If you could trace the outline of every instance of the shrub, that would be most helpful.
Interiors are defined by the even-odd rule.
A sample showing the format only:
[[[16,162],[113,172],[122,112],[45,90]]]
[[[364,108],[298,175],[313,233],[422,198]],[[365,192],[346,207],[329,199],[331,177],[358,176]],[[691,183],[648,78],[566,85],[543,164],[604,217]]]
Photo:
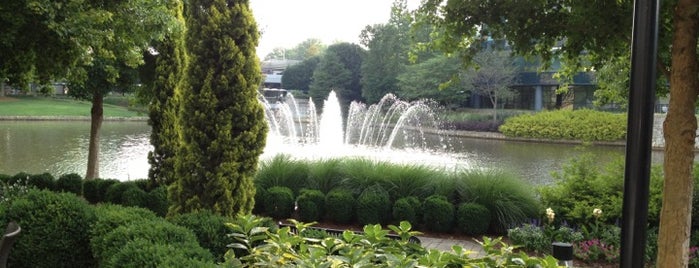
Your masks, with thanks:
[[[297,194],[299,190],[305,186],[308,175],[309,166],[306,161],[297,160],[286,154],[279,154],[270,160],[261,162],[259,169],[254,178],[255,184],[267,189],[277,186],[287,187],[292,190],[292,193]]]
[[[134,181],[128,181],[126,182],[117,182],[112,184],[108,187],[104,197],[104,201],[109,202],[115,204],[124,204],[129,201],[124,198],[124,192],[130,189],[136,189],[140,190]]]
[[[505,135],[511,137],[519,137],[552,139],[578,140],[589,141],[614,141],[623,140],[626,135],[626,128],[627,122],[625,114],[617,114],[586,109],[578,110],[566,110],[546,111],[533,114],[526,114],[506,119],[504,124],[500,126],[499,130]]]
[[[74,172],[69,174],[65,174],[60,176],[56,181],[56,190],[62,192],[68,192],[73,193],[77,195],[82,195],[82,177]]]
[[[366,188],[358,198],[356,210],[357,222],[362,225],[371,224],[385,224],[390,220],[391,210],[391,204],[388,192],[379,185],[379,184]]]
[[[445,196],[433,195],[423,201],[422,209],[423,221],[426,225],[425,227],[429,230],[439,232],[447,232],[452,231],[454,219],[454,205],[448,201]]]
[[[16,183],[24,184],[28,184],[28,180],[31,175],[31,174],[24,172],[20,172],[10,177],[8,183],[11,184],[18,184]]]
[[[537,217],[540,206],[539,202],[532,187],[510,174],[497,171],[466,171],[459,174],[455,186],[458,198],[462,202],[471,202],[480,204],[487,208],[491,214],[491,224],[488,228],[494,233],[505,233],[509,227],[521,225],[529,219]]]
[[[117,183],[121,183],[117,180],[113,179],[106,179],[94,178],[96,179],[86,180],[83,183],[83,197],[91,203],[94,204],[106,201],[105,200],[105,197],[107,190],[111,185]]]
[[[158,220],[158,217],[152,212],[146,209],[133,207],[126,207],[114,204],[101,204],[96,206],[95,212],[97,219],[89,231],[90,237],[90,245],[93,251],[94,256],[97,257],[101,256],[105,254],[103,251],[108,249],[99,246],[105,244],[106,235],[120,226],[128,225],[134,222],[145,221],[153,221]]]
[[[202,248],[197,245],[191,244],[184,245],[168,243],[156,243],[143,239],[136,238],[135,240],[127,242],[122,248],[116,249],[117,251],[110,259],[100,266],[105,268],[114,267],[210,267],[218,267],[212,262],[211,253]]]
[[[170,223],[160,218],[152,220],[142,220],[134,221],[128,224],[117,227],[104,235],[103,239],[93,243],[93,247],[96,257],[100,263],[108,263],[110,259],[130,242],[139,239],[143,239],[155,244],[170,244],[185,248],[190,247],[199,247],[195,236],[191,230]],[[213,260],[210,254],[208,260]]]
[[[268,192],[266,195],[264,207],[267,214],[271,217],[277,219],[285,219],[290,217],[292,212],[294,208],[294,196],[292,191],[290,188],[278,186],[268,188]]]
[[[298,198],[297,199],[297,203],[299,215],[300,220],[304,222],[311,222],[320,220],[320,216],[324,214],[325,204],[325,195],[321,191],[317,190],[302,189]]]
[[[551,225],[543,226],[538,226],[534,224],[525,224],[521,226],[514,228],[508,230],[508,236],[513,244],[521,246],[528,250],[541,253],[550,252],[552,242],[558,242],[575,243],[583,240],[583,236],[581,232],[576,231],[571,228],[564,226],[557,228]]]
[[[188,228],[188,229],[193,231],[198,241],[199,245],[211,252],[217,261],[223,261],[225,253],[228,250],[227,245],[233,242],[232,239],[227,236],[229,230],[225,225],[226,222],[231,222],[231,219],[213,213],[207,210],[208,211],[202,211],[183,214],[172,217],[169,221],[177,225]]]
[[[9,183],[11,178],[12,178],[12,176],[5,174],[0,174],[0,183],[7,183],[5,184]]]
[[[420,218],[418,213],[421,212],[421,204],[418,198],[413,196],[405,197],[399,199],[394,203],[392,212],[393,220],[396,221],[407,221],[413,224],[413,225],[417,225]]]
[[[167,215],[169,205],[167,197],[167,186],[159,186],[150,191],[147,195],[147,203],[145,207],[149,209],[154,212],[157,216],[163,217]]]
[[[312,189],[317,189],[326,194],[341,184],[343,177],[340,168],[342,162],[341,159],[323,159],[321,160],[314,161],[309,164],[309,170],[307,186]]]
[[[54,190],[56,186],[55,178],[49,173],[41,173],[43,174],[38,174],[30,175],[28,179],[28,184],[29,186],[33,186],[39,189]]]
[[[149,198],[148,193],[141,189],[137,187],[130,187],[122,192],[121,199],[121,204],[128,206],[134,206],[139,207],[148,208],[148,204]]]
[[[352,219],[354,214],[355,200],[350,190],[340,188],[335,190],[330,191],[326,196],[325,201],[325,206],[326,216],[328,220],[338,223],[349,223]]]
[[[15,200],[8,206],[0,206],[0,222],[5,223],[11,221],[16,221],[22,229],[21,237],[15,242],[8,260],[8,267],[91,267],[95,266],[95,260],[92,256],[89,241],[89,228],[96,220],[94,209],[83,200],[75,195],[66,193],[56,193],[45,190],[31,189],[24,195]]]
[[[264,204],[266,201],[267,189],[256,183],[255,186],[256,189],[254,198],[255,202],[253,209],[253,213],[257,214],[261,214],[265,213],[265,209]]]
[[[460,230],[469,235],[481,235],[486,233],[490,224],[491,217],[490,212],[485,206],[475,203],[463,203],[458,206],[456,213],[456,224],[459,229]]]

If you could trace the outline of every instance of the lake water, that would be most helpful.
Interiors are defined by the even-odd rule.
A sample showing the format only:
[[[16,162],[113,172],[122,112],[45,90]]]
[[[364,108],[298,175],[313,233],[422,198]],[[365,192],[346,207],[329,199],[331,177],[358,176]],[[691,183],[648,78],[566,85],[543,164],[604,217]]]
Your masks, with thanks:
[[[347,151],[362,151],[357,154],[372,157],[382,160],[412,163],[441,165],[447,168],[465,168],[504,169],[514,173],[534,184],[550,183],[552,171],[560,171],[562,166],[571,158],[582,153],[576,146],[561,144],[548,144],[450,137],[451,153],[428,153],[405,150],[365,150],[349,147]],[[90,125],[88,121],[0,121],[0,173],[12,175],[22,171],[32,174],[48,172],[56,176],[69,173],[85,174]],[[125,122],[105,121],[102,128],[100,144],[100,177],[126,180],[146,178],[148,170],[147,154],[152,148],[149,142],[150,128],[146,122]],[[263,160],[279,153],[310,156],[314,154],[326,157],[333,156],[327,152],[338,152],[338,148],[315,148],[299,149],[269,142]],[[594,146],[583,150],[595,154],[601,163],[625,153],[623,147]],[[653,157],[655,163],[662,163],[662,152],[654,152]]]

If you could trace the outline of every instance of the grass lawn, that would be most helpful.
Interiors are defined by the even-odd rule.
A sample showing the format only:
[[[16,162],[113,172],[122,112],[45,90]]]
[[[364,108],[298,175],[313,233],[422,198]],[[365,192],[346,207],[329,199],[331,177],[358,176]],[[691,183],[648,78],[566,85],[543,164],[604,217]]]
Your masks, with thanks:
[[[0,97],[0,116],[90,116],[91,102],[85,101],[80,101],[72,99],[65,99],[49,97]],[[130,110],[126,107],[108,104],[104,103],[104,117],[133,117],[146,116],[145,114]]]

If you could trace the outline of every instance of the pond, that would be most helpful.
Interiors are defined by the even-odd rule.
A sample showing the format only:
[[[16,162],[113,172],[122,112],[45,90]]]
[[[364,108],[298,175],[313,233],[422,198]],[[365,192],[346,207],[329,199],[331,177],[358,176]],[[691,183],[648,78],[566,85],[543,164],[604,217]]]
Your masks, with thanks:
[[[454,137],[450,137],[450,153],[428,153],[397,149],[389,150],[361,150],[356,155],[372,157],[382,160],[412,163],[440,165],[447,168],[469,168],[502,169],[513,173],[534,184],[544,184],[552,181],[551,171],[559,171],[568,160],[584,151],[594,154],[601,164],[615,157],[621,157],[625,150],[621,147],[597,146],[581,149],[576,146],[563,144],[550,144]],[[56,176],[69,173],[85,174],[90,125],[88,121],[0,121],[0,173],[12,175],[22,171],[34,174],[48,172]],[[152,147],[149,142],[150,128],[145,122],[104,121],[102,129],[100,143],[100,177],[127,180],[146,178],[149,166],[147,156]],[[319,155],[325,157],[334,156],[316,148],[299,149],[269,142],[262,159],[267,159],[279,153],[286,153],[298,156],[312,158]],[[662,152],[653,152],[653,163],[662,163]],[[324,148],[328,151],[338,152],[337,148]]]

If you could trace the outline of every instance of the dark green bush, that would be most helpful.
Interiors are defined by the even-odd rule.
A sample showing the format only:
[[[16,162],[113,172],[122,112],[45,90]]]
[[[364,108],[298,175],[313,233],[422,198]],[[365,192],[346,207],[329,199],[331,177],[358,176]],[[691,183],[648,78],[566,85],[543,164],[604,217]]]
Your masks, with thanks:
[[[113,184],[120,183],[118,180],[112,179],[104,179],[96,178],[89,180],[84,180],[83,185],[83,197],[91,203],[93,204],[100,203],[105,201],[105,196],[108,188]]]
[[[158,186],[149,192],[147,196],[147,202],[146,207],[152,211],[159,216],[165,217],[168,211],[169,203],[167,197],[167,186]]]
[[[454,205],[448,201],[445,196],[437,195],[432,195],[424,200],[422,206],[423,223],[425,223],[425,227],[430,231],[443,232],[449,232],[452,230],[454,222]]]
[[[104,201],[109,202],[115,204],[124,204],[128,202],[124,197],[124,192],[130,189],[136,189],[140,190],[134,181],[128,181],[126,182],[118,182],[114,183],[108,187],[105,193]]]
[[[506,119],[504,124],[500,126],[499,130],[508,137],[518,137],[573,140],[594,141],[616,141],[625,139],[627,120],[625,114],[618,114],[584,109],[580,110],[564,110],[546,111],[533,114],[526,114]]]
[[[156,243],[143,239],[136,238],[135,240],[127,242],[122,248],[116,249],[117,251],[110,259],[100,266],[105,268],[114,267],[114,268],[121,267],[218,267],[212,262],[212,258],[210,253],[197,245],[189,244],[184,245],[168,243]]]
[[[216,260],[220,262],[224,260],[224,255],[228,249],[226,246],[234,241],[226,235],[229,231],[225,224],[227,222],[231,222],[231,219],[215,214],[209,211],[200,211],[175,216],[169,219],[169,221],[175,224],[192,230],[197,238],[199,245],[211,252]]]
[[[38,174],[30,175],[28,179],[28,184],[29,186],[33,186],[39,189],[54,190],[56,186],[56,182],[54,176],[49,173],[41,173],[43,174]]]
[[[325,209],[326,213],[325,215],[328,220],[338,223],[349,223],[352,219],[354,214],[355,200],[350,190],[344,189],[336,189],[331,191],[326,195],[325,202]]]
[[[128,206],[133,206],[145,208],[148,208],[149,196],[145,191],[140,188],[136,187],[130,187],[122,192],[121,200],[123,205]]]
[[[290,217],[293,211],[294,207],[294,196],[292,191],[290,188],[278,186],[276,186],[268,189],[265,200],[264,206],[267,214],[271,217],[277,219],[286,219]]]
[[[469,235],[481,235],[486,233],[490,224],[491,217],[490,212],[485,206],[475,203],[463,203],[458,206],[456,213],[456,224],[459,230]]]
[[[266,198],[267,193],[267,189],[256,183],[255,186],[256,191],[255,194],[254,198],[255,202],[253,209],[253,213],[256,214],[263,214],[265,213],[265,209],[264,205]]]
[[[320,216],[324,214],[325,202],[325,195],[321,191],[317,190],[302,189],[298,198],[297,199],[297,204],[299,213],[299,217],[302,222],[311,222],[320,220]]]
[[[95,206],[95,212],[97,219],[90,230],[89,228],[90,239],[90,243],[94,256],[103,256],[103,251],[108,249],[98,246],[105,244],[106,235],[120,226],[128,225],[134,222],[145,221],[155,221],[159,219],[154,213],[146,209],[133,207],[126,207],[119,205],[106,203]]]
[[[419,223],[419,212],[421,212],[421,204],[418,198],[413,196],[405,197],[399,199],[394,203],[392,212],[393,220],[398,222],[403,221],[407,221],[413,224],[413,226],[417,226]]]
[[[92,255],[89,240],[89,231],[91,226],[96,220],[94,209],[81,198],[73,194],[65,193],[56,193],[45,190],[31,189],[24,195],[16,199],[7,206],[0,206],[0,223],[4,224],[10,221],[16,221],[22,229],[19,239],[15,243],[10,254],[8,263],[8,267],[94,267],[96,263]]]
[[[95,256],[100,263],[107,263],[123,248],[130,242],[139,239],[145,240],[155,244],[169,244],[184,248],[191,247],[199,247],[195,236],[192,231],[183,227],[168,222],[161,218],[153,220],[138,220],[125,225],[121,225],[104,235],[103,239],[92,244]],[[209,254],[209,260],[213,261],[213,257]]]
[[[371,186],[365,189],[360,195],[357,200],[356,214],[358,223],[362,225],[373,224],[385,224],[390,220],[391,212],[391,204],[388,192],[379,185]]]
[[[56,190],[62,192],[68,192],[73,193],[77,195],[82,195],[82,180],[83,180],[81,176],[75,173],[71,173],[69,174],[65,174],[60,176],[56,181]]]
[[[10,179],[12,178],[12,176],[5,174],[0,174],[0,183],[9,183]]]
[[[16,183],[23,184],[28,184],[29,176],[30,178],[31,174],[24,172],[20,172],[16,174],[9,178],[9,184],[18,184]]]

